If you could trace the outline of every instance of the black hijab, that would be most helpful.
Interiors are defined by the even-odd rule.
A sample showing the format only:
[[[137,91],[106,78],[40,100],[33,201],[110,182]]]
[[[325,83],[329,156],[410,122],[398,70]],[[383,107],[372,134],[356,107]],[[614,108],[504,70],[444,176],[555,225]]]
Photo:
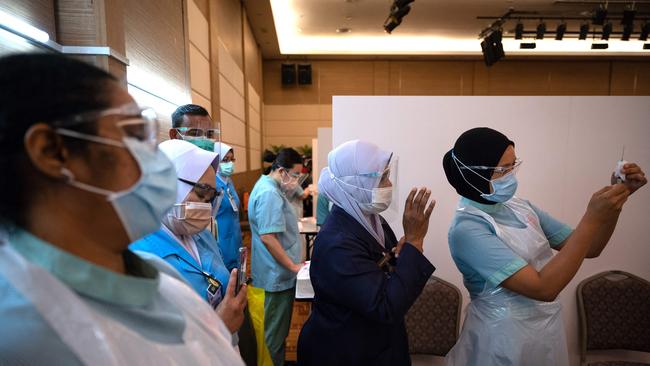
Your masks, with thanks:
[[[483,204],[496,204],[481,197],[481,193],[472,187],[472,185],[485,193],[490,193],[490,184],[488,180],[491,179],[492,171],[482,170],[475,170],[475,172],[480,174],[485,180],[468,170],[463,170],[463,176],[457,166],[463,167],[459,162],[458,166],[454,160],[452,154],[465,165],[470,166],[484,166],[495,167],[501,159],[505,151],[510,145],[514,146],[514,142],[510,140],[503,134],[495,130],[485,127],[479,127],[464,132],[457,140],[452,150],[446,153],[442,161],[444,170],[448,181],[456,190],[458,194],[464,197]],[[471,183],[471,185],[466,182],[465,179]]]

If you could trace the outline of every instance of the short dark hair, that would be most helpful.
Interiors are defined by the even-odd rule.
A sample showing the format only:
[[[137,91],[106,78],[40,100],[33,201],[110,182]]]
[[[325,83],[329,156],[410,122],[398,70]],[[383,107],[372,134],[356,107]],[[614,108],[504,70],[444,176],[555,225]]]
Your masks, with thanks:
[[[209,116],[208,111],[204,108],[198,105],[192,104],[187,104],[179,107],[173,112],[171,116],[172,122],[172,127],[175,128],[181,127],[183,123],[183,116],[188,115]]]
[[[30,127],[37,123],[51,124],[56,121],[76,114],[104,109],[110,107],[110,97],[111,83],[117,80],[114,76],[87,63],[57,54],[39,53],[33,54],[14,54],[0,58],[0,169],[4,178],[0,179],[0,221],[22,224],[22,220],[28,211],[27,200],[32,180],[28,175],[31,164],[25,152],[23,138]],[[87,143],[82,140],[71,141],[64,138],[66,145],[72,150],[84,149]],[[92,134],[96,133],[95,123],[86,123],[74,128],[80,131]]]
[[[273,161],[272,170],[274,171],[280,168],[289,169],[293,168],[294,165],[298,164],[302,164],[302,157],[297,151],[292,148],[286,148],[279,151],[274,162]]]

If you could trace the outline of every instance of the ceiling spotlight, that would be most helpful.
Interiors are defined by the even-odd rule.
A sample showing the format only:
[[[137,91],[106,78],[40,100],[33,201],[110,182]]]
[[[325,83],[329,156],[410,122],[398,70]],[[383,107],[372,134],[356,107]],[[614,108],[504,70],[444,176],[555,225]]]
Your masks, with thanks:
[[[608,49],[608,44],[606,43],[593,43],[591,47],[591,49],[598,49],[596,50]]]
[[[497,62],[505,56],[502,43],[502,30],[494,30],[486,36],[481,43],[481,46],[486,66],[490,66]]]
[[[623,32],[621,38],[622,41],[629,41],[629,40],[634,28],[634,25],[632,24],[626,24],[624,27]]]
[[[603,40],[609,40],[610,34],[612,33],[612,29],[613,27],[611,22],[609,22],[603,26],[601,38]]]
[[[647,41],[649,33],[650,33],[650,22],[645,22],[641,29],[639,40],[642,41]]]
[[[588,23],[584,23],[582,24],[581,24],[579,32],[579,40],[586,40],[587,36],[589,32],[589,25]]]
[[[546,25],[544,22],[540,22],[537,27],[536,32],[536,39],[540,39],[540,40],[544,38],[544,34],[546,31]]]
[[[516,24],[515,29],[515,39],[517,40],[521,40],[523,37],[524,30],[524,26],[522,22],[520,21]]]
[[[601,5],[598,9],[595,10],[592,19],[592,23],[595,25],[604,25],[605,20],[607,16],[607,11],[606,6]]]
[[[562,22],[564,23],[559,24],[556,30],[556,33],[555,40],[562,40],[566,31],[567,27],[566,23]]]
[[[634,21],[636,14],[636,10],[634,9],[625,9],[623,12],[623,16],[621,22],[621,24],[628,25],[632,25]]]
[[[390,34],[395,28],[401,24],[403,17],[407,15],[410,12],[411,8],[409,4],[415,0],[395,0],[391,8],[390,13],[383,26],[385,31]]]

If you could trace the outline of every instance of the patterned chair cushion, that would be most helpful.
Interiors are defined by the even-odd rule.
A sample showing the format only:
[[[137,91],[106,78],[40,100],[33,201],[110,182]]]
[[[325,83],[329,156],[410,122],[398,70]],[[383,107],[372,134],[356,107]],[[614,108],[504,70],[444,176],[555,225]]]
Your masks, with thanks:
[[[605,361],[607,362],[603,362],[589,363],[588,366],[650,366],[650,364],[644,363],[631,362],[621,361]]]
[[[409,343],[409,350],[411,354],[425,354],[445,356],[457,341],[459,311],[462,300],[459,290],[452,285],[440,281],[433,276],[427,283],[419,297],[406,315],[405,320]]]
[[[582,293],[587,324],[587,350],[623,349],[650,352],[650,285],[638,279],[620,274],[614,274],[597,278],[584,284],[582,288]]]

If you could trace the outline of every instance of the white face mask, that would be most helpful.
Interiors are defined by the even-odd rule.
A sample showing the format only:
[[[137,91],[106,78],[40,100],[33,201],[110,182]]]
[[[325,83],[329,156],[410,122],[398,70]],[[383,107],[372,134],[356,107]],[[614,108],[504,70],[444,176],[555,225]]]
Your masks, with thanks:
[[[194,202],[187,202],[185,203],[175,205],[164,217],[162,221],[164,225],[177,235],[194,235],[206,229],[211,224],[212,216],[212,203]]]
[[[386,187],[382,188],[374,188],[372,191],[372,202],[368,204],[360,204],[360,208],[365,212],[369,214],[378,214],[387,210],[392,202],[393,191],[393,187]]]

